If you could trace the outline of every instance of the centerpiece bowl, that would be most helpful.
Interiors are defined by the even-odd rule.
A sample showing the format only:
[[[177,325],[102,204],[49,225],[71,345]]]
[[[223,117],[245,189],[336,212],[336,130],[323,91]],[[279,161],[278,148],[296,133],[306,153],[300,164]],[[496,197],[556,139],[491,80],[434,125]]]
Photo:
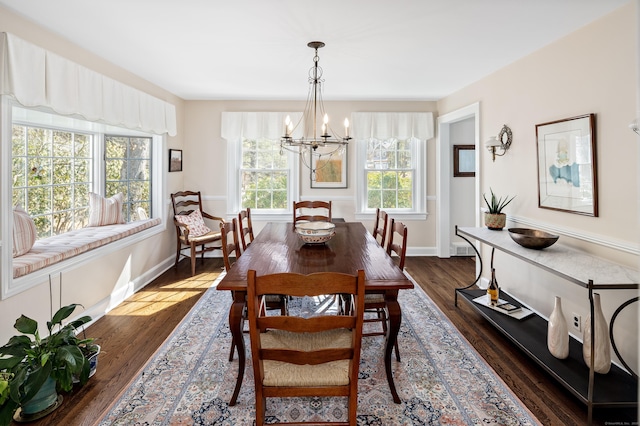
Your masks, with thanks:
[[[295,228],[296,232],[303,242],[307,244],[320,244],[329,241],[335,234],[335,224],[328,222],[301,222],[296,224]]]
[[[514,241],[525,248],[541,250],[554,244],[559,238],[559,236],[539,230],[524,228],[509,228],[508,230],[509,234]]]

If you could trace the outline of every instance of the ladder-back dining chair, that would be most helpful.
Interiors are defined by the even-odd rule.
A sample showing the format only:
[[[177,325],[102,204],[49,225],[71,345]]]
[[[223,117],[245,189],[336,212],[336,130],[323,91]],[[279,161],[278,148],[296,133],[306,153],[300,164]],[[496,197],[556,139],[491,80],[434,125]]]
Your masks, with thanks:
[[[174,223],[177,235],[177,245],[175,263],[174,267],[177,268],[179,262],[182,257],[190,257],[191,265],[191,276],[195,275],[196,263],[197,255],[200,254],[203,262],[205,252],[221,249],[221,233],[217,224],[211,228],[205,223],[205,219],[214,223],[224,223],[223,219],[207,213],[203,210],[202,204],[201,193],[192,191],[181,191],[171,194],[174,217]],[[189,250],[189,254],[184,254],[183,250]]]
[[[358,379],[363,321],[365,278],[362,269],[355,275],[332,272],[315,273],[308,275],[285,273],[257,276],[256,270],[249,270],[247,286],[248,296],[248,315],[256,400],[256,425],[265,425],[266,397],[323,397],[344,396],[348,398],[348,421],[334,424],[356,425]],[[265,315],[262,307],[265,294],[282,293],[283,291],[294,297],[329,295],[342,295],[349,298],[350,311],[324,310],[306,318],[289,314],[284,316]]]
[[[224,268],[228,272],[233,266],[233,265],[241,255],[240,244],[238,238],[238,234],[239,228],[237,220],[235,218],[230,222],[226,222],[220,225]],[[285,314],[287,311],[288,300],[287,296],[276,294],[270,294],[265,299],[266,302],[264,308],[268,310],[276,309],[280,310],[281,314]],[[229,362],[233,360],[236,345],[232,341],[229,358]],[[234,262],[230,262],[233,256]],[[246,311],[244,315],[246,316]]]
[[[305,220],[306,221],[320,221],[331,222],[332,218],[332,201],[298,201],[300,202],[293,201],[293,224],[295,225],[297,221]]]
[[[386,335],[388,318],[386,310],[386,306],[383,292],[377,293],[367,293],[365,297],[365,312],[370,313],[375,313],[375,317],[367,316],[364,321],[367,323],[381,323],[382,330],[376,331],[370,331],[363,334],[365,337]],[[398,267],[403,270],[405,261],[406,253],[407,227],[402,222],[396,222],[392,217],[391,222],[388,244],[386,250],[390,257],[393,253],[397,254],[399,257]],[[397,340],[394,348],[397,361],[400,362],[399,346]]]
[[[238,215],[238,223],[239,235],[242,246],[243,251],[247,250],[247,246],[254,240],[254,234],[252,225],[251,212],[250,207],[245,210],[241,210]],[[247,235],[249,238],[249,242],[246,241]]]
[[[384,211],[376,207],[376,216],[372,236],[379,242],[380,246],[384,247],[386,241],[388,221],[388,214]]]

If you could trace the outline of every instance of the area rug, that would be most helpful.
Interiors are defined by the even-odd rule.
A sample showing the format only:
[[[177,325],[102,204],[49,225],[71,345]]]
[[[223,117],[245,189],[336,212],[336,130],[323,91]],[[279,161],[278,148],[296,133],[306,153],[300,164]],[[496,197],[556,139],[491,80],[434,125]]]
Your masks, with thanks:
[[[403,312],[403,319],[398,340],[402,362],[392,361],[396,387],[403,402],[394,404],[387,384],[383,359],[383,337],[364,337],[361,358],[358,405],[358,425],[539,425],[538,421],[471,346],[417,284],[413,290],[401,291],[399,298]],[[232,363],[228,361],[231,337],[228,325],[228,315],[231,299],[229,292],[216,291],[215,284],[201,298],[103,418],[99,425],[252,425],[255,419],[253,381],[253,372],[249,353],[241,391],[236,405],[231,407],[227,404],[234,390],[238,366],[237,355]],[[347,413],[345,398],[300,398],[278,399],[267,399],[268,422],[345,421]],[[245,341],[249,352],[248,334]]]

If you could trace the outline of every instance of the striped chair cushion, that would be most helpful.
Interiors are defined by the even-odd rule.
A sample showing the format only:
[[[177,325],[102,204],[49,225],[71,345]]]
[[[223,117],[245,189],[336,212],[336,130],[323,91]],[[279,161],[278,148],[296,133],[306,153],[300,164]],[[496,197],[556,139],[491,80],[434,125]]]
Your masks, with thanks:
[[[120,224],[95,227],[89,227],[71,231],[59,235],[37,240],[29,252],[13,259],[13,277],[16,278],[28,274],[56,263],[109,243],[126,237],[161,223],[161,218],[151,219]]]

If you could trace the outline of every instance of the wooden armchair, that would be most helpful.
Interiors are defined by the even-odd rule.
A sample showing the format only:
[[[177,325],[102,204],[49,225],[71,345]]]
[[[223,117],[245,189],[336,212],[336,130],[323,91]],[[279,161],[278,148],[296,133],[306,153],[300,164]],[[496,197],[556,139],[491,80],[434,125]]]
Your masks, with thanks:
[[[356,275],[326,272],[307,275],[287,273],[257,276],[255,270],[248,270],[248,314],[252,357],[253,362],[256,400],[256,425],[265,425],[266,397],[348,396],[348,422],[332,424],[356,425],[357,391],[363,320],[364,286],[365,282],[364,271],[360,270]],[[326,312],[307,318],[292,316],[264,315],[262,307],[265,294],[286,293],[295,297],[341,294],[350,296],[350,310],[345,314],[332,315]]]
[[[293,201],[293,224],[295,225],[297,221],[305,220],[306,221],[320,221],[331,222],[332,218],[332,201],[298,201],[300,202]],[[314,209],[314,211],[303,210],[301,209]]]
[[[240,240],[242,244],[243,250],[246,250],[248,245],[254,240],[254,236],[251,217],[251,212],[250,208],[248,208],[239,212],[238,217],[238,224]],[[249,242],[245,241],[247,236],[249,236]],[[244,224],[246,219],[246,225]]]
[[[206,225],[205,220],[224,223],[223,219],[204,212],[202,207],[201,192],[182,191],[171,194],[174,217],[174,223],[177,235],[177,244],[175,264],[176,269],[181,257],[190,257],[191,261],[191,276],[195,275],[196,258],[199,253],[203,262],[205,252],[221,249],[221,237],[218,224],[211,228]],[[183,250],[189,250],[189,254],[184,254]]]

